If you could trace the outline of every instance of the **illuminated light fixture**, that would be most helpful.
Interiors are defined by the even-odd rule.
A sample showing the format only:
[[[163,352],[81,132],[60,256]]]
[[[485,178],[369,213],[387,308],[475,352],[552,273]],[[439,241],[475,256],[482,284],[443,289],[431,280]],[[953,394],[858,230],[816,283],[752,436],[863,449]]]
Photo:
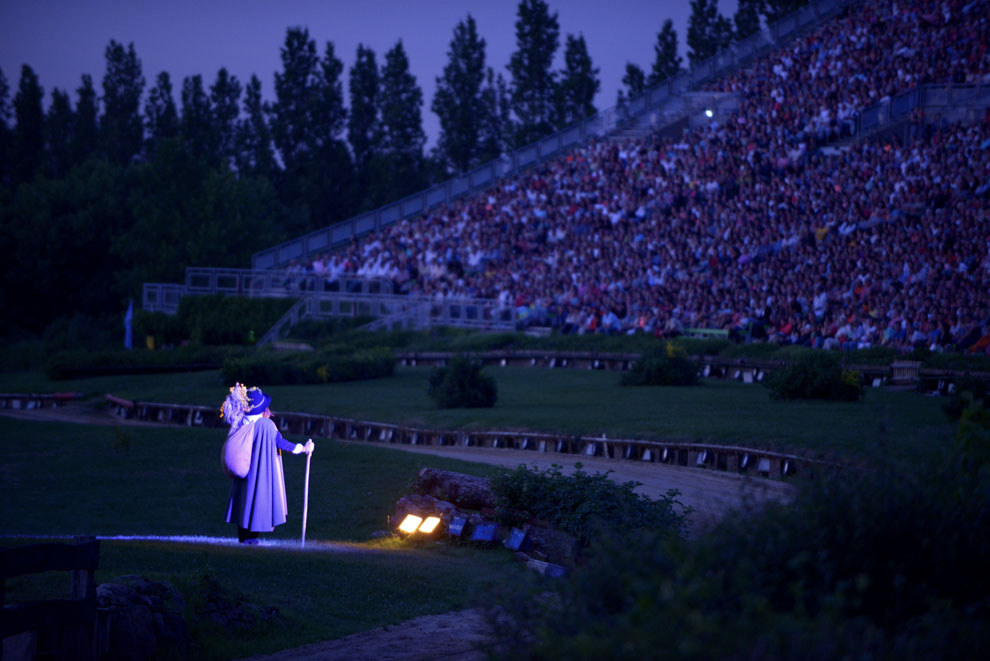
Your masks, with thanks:
[[[671,459],[671,454],[669,448],[664,447],[662,451],[660,459],[664,463],[668,463]]]
[[[434,516],[429,516],[419,525],[418,531],[428,535],[433,532],[441,522],[441,518]]]
[[[707,449],[702,451],[697,454],[696,465],[698,466],[703,466],[706,464],[710,463],[710,453]]]
[[[745,471],[749,468],[752,461],[751,455],[749,453],[745,453],[741,458],[739,464],[739,471]]]
[[[476,526],[472,534],[471,539],[472,541],[485,542],[493,542],[495,538],[496,527],[497,527],[495,523],[483,523]]]
[[[704,113],[707,118],[712,118],[714,114],[713,110],[709,109],[705,109]]]
[[[425,518],[415,515],[409,514],[403,520],[398,529],[402,532],[409,534],[417,532],[425,534],[429,534],[433,533],[441,522],[441,518],[434,516],[429,516]]]
[[[786,476],[793,472],[793,466],[790,460],[784,460],[782,467],[782,474]]]
[[[762,473],[769,474],[770,472],[770,458],[761,458],[758,463],[758,471]]]
[[[411,514],[406,516],[399,526],[399,530],[408,534],[415,532],[423,521],[424,518]]]

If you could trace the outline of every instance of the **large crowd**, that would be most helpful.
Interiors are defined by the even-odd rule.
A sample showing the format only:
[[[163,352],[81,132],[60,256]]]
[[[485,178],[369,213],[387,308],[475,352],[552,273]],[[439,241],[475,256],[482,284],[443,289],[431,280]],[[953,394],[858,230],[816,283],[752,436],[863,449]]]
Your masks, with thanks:
[[[481,193],[365,236],[340,251],[319,256],[305,267],[329,281],[344,273],[391,279],[398,291],[441,297],[493,298],[516,308],[521,325],[549,325],[565,333],[649,333],[674,336],[690,328],[719,328],[754,339],[832,348],[985,346],[990,313],[990,123],[946,124],[915,116],[907,142],[892,138],[841,143],[858,111],[926,83],[990,83],[990,2],[870,1],[710,87],[740,96],[739,111],[724,120],[717,118],[674,139],[658,135],[623,142],[595,141]]]

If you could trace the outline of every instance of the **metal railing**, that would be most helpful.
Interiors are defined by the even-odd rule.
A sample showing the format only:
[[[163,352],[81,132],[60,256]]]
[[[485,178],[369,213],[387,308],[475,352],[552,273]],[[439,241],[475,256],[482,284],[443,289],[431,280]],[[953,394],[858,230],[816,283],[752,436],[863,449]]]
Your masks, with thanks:
[[[185,284],[144,283],[141,307],[147,311],[157,311],[173,314],[177,313],[180,299],[187,295],[222,295],[274,298],[292,297],[304,295],[310,292],[334,292],[369,296],[390,294],[394,291],[392,282],[386,278],[372,278],[357,276],[340,276],[328,277],[311,273],[293,273],[283,270],[265,270],[191,267],[186,269]]]
[[[462,298],[438,299],[427,296],[382,294],[378,295],[316,292],[304,296],[258,341],[262,345],[282,339],[291,327],[306,319],[323,319],[371,316],[377,318],[362,328],[369,330],[420,330],[435,326],[452,326],[492,331],[515,330],[515,310],[491,299]]]
[[[435,186],[380,208],[307,234],[252,255],[252,267],[258,270],[273,269],[289,263],[293,259],[304,259],[316,253],[326,251],[372,231],[378,231],[396,222],[422,213],[434,206],[448,203],[492,186],[499,179],[522,172],[559,154],[566,149],[595,137],[602,137],[648,111],[655,109],[662,113],[663,106],[689,90],[741,65],[799,35],[822,21],[835,15],[843,8],[857,0],[819,0],[795,11],[767,28],[703,61],[692,65],[689,70],[658,84],[621,106],[610,107],[589,118]]]

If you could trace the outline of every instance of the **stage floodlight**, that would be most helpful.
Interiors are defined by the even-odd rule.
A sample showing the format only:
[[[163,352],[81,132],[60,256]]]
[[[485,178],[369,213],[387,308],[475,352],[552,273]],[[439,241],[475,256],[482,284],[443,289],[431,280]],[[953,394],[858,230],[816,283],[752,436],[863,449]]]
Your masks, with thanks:
[[[712,109],[706,109],[705,112],[705,116],[709,119],[713,117],[714,113]]]
[[[431,534],[441,522],[441,518],[434,516],[429,516],[418,526],[418,532],[426,534]]]
[[[455,537],[460,536],[463,534],[467,521],[467,517],[455,516],[452,520],[448,528],[448,534]]]
[[[407,515],[399,526],[399,530],[408,534],[411,534],[417,530],[423,521],[423,518],[415,515],[410,514]]]

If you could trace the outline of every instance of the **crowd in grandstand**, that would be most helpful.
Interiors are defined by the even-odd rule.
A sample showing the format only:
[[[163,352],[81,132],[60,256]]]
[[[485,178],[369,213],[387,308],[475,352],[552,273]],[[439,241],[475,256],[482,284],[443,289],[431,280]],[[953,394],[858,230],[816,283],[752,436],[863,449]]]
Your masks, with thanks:
[[[656,136],[623,142],[595,141],[476,196],[394,224],[335,253],[319,256],[307,268],[330,280],[343,273],[390,278],[400,291],[440,297],[495,298],[516,308],[521,323],[551,325],[563,332],[648,333],[672,336],[692,327],[720,328],[770,341],[836,348],[971,345],[990,323],[990,128],[987,124],[926,126],[917,118],[911,141],[867,140],[830,147],[859,110],[927,82],[990,82],[990,2],[869,2],[712,87],[740,95],[739,111],[722,123],[714,120],[675,139]]]

